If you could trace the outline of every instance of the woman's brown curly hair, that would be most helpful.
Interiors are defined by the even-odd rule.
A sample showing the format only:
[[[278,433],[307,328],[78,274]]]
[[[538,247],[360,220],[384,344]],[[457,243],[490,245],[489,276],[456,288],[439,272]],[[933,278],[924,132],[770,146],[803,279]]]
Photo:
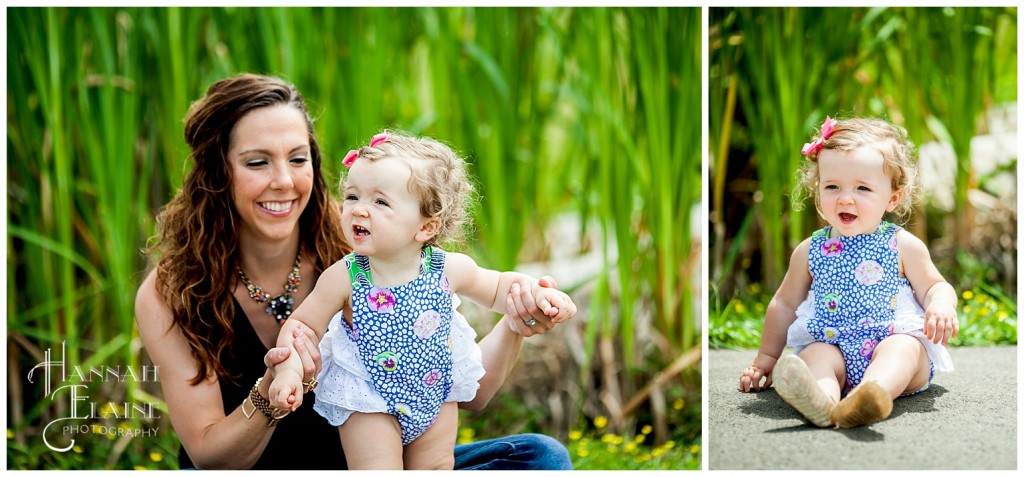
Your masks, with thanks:
[[[178,193],[157,216],[158,232],[150,251],[159,250],[160,256],[157,266],[157,287],[171,310],[174,322],[182,331],[200,368],[192,383],[197,384],[211,375],[233,379],[222,363],[234,335],[231,323],[236,310],[231,294],[236,282],[235,270],[239,260],[238,233],[239,222],[231,194],[231,171],[227,158],[233,130],[237,122],[251,111],[265,107],[289,105],[301,111],[306,119],[314,175],[311,199],[299,219],[302,257],[313,260],[316,276],[347,253],[348,248],[341,231],[339,206],[329,193],[321,171],[322,157],[304,99],[294,86],[274,77],[245,74],[215,82],[201,99],[192,104],[185,118],[185,138],[195,164]]]

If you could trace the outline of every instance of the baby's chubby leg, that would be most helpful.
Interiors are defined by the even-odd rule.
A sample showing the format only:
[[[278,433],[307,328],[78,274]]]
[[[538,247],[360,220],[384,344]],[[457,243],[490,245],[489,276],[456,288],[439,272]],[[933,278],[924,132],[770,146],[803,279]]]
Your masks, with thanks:
[[[872,356],[871,362],[865,372],[862,382],[875,381],[894,399],[904,394],[918,391],[927,385],[930,372],[930,361],[923,345],[918,339],[912,336],[903,334],[896,334],[883,339],[875,349]]]
[[[457,403],[451,402],[442,403],[438,417],[432,426],[412,442],[405,447],[404,452],[405,470],[453,470],[454,464],[454,450],[458,427],[458,410]]]
[[[395,417],[389,414],[381,413],[353,413],[338,429],[349,470],[403,470],[403,450],[400,425]]]
[[[885,419],[890,415],[894,399],[903,394],[919,390],[927,384],[930,371],[929,360],[924,347],[917,338],[907,335],[897,334],[882,340],[875,349],[861,382],[833,412],[833,419],[837,426],[847,428],[868,424]]]
[[[817,383],[821,388],[833,401],[838,402],[840,399],[842,384],[846,382],[845,360],[838,346],[821,342],[816,342],[809,345],[799,353],[799,357],[805,362],[812,373]]]

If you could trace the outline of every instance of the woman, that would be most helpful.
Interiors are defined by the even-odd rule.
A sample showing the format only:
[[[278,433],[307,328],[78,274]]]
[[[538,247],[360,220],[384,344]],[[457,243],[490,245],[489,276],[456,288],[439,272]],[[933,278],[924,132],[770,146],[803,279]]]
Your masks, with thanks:
[[[267,392],[274,377],[271,366],[287,358],[287,348],[273,348],[281,322],[308,295],[321,272],[348,252],[340,227],[339,210],[331,198],[321,172],[321,155],[304,101],[294,87],[274,77],[243,75],[216,82],[186,115],[185,137],[196,163],[179,192],[158,216],[159,231],[154,248],[160,252],[159,262],[140,287],[136,300],[137,323],[145,346],[155,365],[160,366],[162,388],[174,427],[182,443],[181,468],[246,468],[336,469],[345,467],[337,430],[311,410],[316,396],[307,393],[299,410],[283,417],[266,403]],[[517,358],[524,337],[544,333],[555,325],[533,304],[530,283],[520,283],[506,299],[512,314],[505,316],[480,342],[486,374],[475,399],[461,407],[472,410],[482,410],[500,387]],[[522,435],[456,447],[456,469],[571,469],[566,448],[547,436]],[[295,333],[295,348],[304,366],[303,382],[311,388],[321,362],[314,332],[305,327]],[[301,461],[283,459],[291,454],[309,456]],[[542,280],[542,286],[555,286],[550,280]]]

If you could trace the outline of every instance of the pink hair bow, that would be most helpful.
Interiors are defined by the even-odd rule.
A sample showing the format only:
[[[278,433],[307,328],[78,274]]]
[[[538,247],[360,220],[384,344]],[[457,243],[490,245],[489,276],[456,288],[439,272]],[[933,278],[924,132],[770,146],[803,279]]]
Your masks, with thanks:
[[[376,147],[382,143],[386,142],[389,138],[389,135],[386,131],[373,136],[369,145],[371,147]],[[343,159],[343,165],[350,168],[355,161],[359,156],[359,150],[350,150]]]
[[[823,142],[831,136],[838,122],[837,120],[826,116],[826,120],[821,127],[821,136],[810,143],[805,143],[801,151],[801,155],[810,155],[815,153],[822,148]]]

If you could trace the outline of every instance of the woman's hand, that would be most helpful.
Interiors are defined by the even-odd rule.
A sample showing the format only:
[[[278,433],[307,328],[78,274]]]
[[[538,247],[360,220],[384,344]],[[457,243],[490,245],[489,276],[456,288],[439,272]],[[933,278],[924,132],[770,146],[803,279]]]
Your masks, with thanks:
[[[506,298],[506,306],[509,313],[504,317],[513,332],[524,337],[543,334],[552,329],[556,323],[539,308],[534,297],[533,288],[529,285],[522,286],[518,283],[514,283],[511,288]],[[553,278],[546,276],[539,279],[539,286],[547,288],[556,288],[556,284]],[[572,303],[569,316],[573,316],[576,312],[576,307]]]
[[[307,385],[315,379],[321,369],[321,356],[318,344],[318,339],[314,331],[304,323],[298,322],[298,326],[293,334],[294,338],[293,345],[301,361],[303,370],[302,382],[306,384],[302,390],[307,393],[313,386]],[[289,357],[290,347],[276,347],[269,350],[264,358],[264,362],[268,369],[270,382],[275,378],[275,366],[285,361]]]

